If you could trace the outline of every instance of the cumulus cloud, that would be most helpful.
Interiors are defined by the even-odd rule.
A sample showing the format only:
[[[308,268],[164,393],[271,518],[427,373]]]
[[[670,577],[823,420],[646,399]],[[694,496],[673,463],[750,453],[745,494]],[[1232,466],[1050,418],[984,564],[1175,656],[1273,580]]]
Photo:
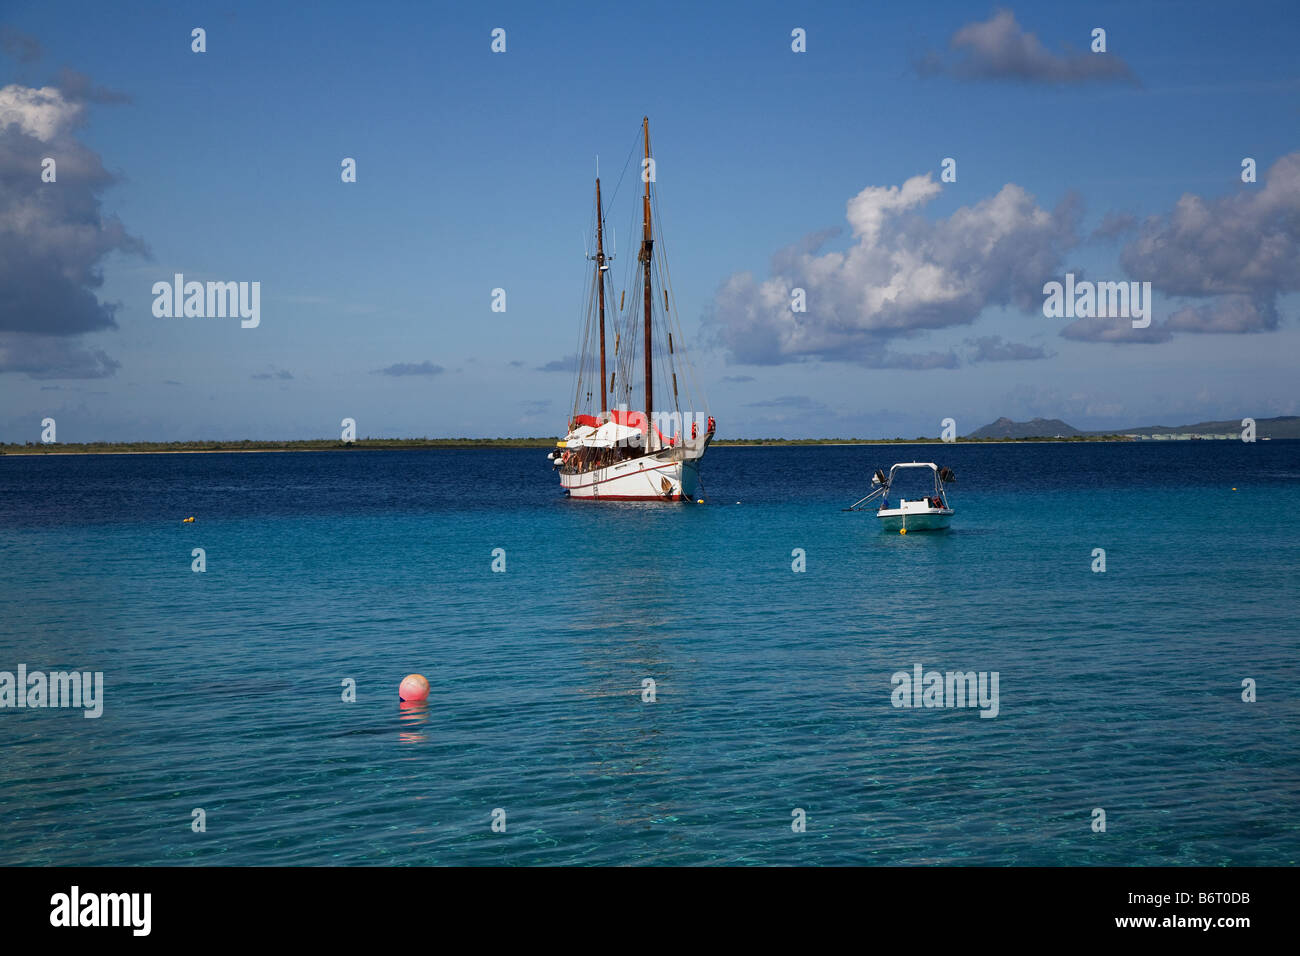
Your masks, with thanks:
[[[930,173],[891,187],[869,186],[847,202],[846,216],[852,231],[852,243],[846,251],[818,253],[828,233],[819,233],[774,255],[769,278],[760,280],[747,271],[730,276],[717,292],[708,320],[711,332],[734,359],[747,364],[777,364],[813,358],[849,361],[875,368],[952,368],[959,364],[954,352],[896,353],[887,345],[927,330],[971,323],[988,305],[1014,305],[1027,311],[1041,309],[1043,276],[1055,273],[1065,251],[1077,241],[1078,200],[1071,195],[1050,213],[1019,186],[1009,183],[994,195],[932,223],[917,213],[942,190]],[[806,312],[792,311],[793,290],[804,289]]]
[[[101,302],[97,293],[102,284],[101,262],[112,252],[147,255],[144,243],[128,234],[118,218],[102,213],[100,195],[116,181],[104,168],[99,156],[76,140],[74,132],[84,120],[88,103],[97,101],[95,92],[82,90],[70,96],[57,85],[35,88],[12,84],[0,88],[0,372],[20,372],[36,377],[96,378],[112,374],[120,366],[100,350],[83,348],[74,337],[115,327],[116,304]],[[43,159],[55,160],[56,182],[42,182]]]
[[[932,51],[915,64],[921,74],[947,73],[961,78],[983,80],[1007,80],[1027,83],[1074,84],[1089,82],[1137,82],[1133,72],[1122,59],[1110,53],[1076,52],[1068,50],[1058,53],[1049,50],[1035,34],[1024,31],[1010,10],[1000,9],[988,20],[967,24],[955,32],[949,41],[950,53],[946,56]]]
[[[1277,330],[1279,323],[1279,316],[1275,303],[1271,300],[1261,300],[1243,295],[1229,295],[1212,300],[1206,307],[1190,307],[1174,312],[1165,324],[1170,330],[1199,333],[1217,333],[1242,334]]]
[[[1050,353],[1042,347],[1004,341],[1000,335],[966,339],[966,344],[972,347],[972,352],[969,358],[971,362],[985,362],[1044,359],[1050,357]]]
[[[0,372],[26,373],[32,379],[89,379],[109,377],[120,368],[120,364],[100,349],[82,347],[65,339],[50,336],[0,332]]]
[[[49,143],[62,133],[66,133],[81,123],[84,110],[82,102],[64,96],[61,90],[53,86],[34,88],[11,84],[0,89],[0,129],[7,134],[13,131],[33,137],[43,143]]]
[[[446,370],[442,367],[427,360],[419,363],[399,363],[377,370],[372,374],[379,374],[389,376],[431,376],[441,374]]]
[[[1138,234],[1121,250],[1120,263],[1136,281],[1150,281],[1153,289],[1171,297],[1202,301],[1173,310],[1166,320],[1144,329],[1132,329],[1128,319],[1081,319],[1062,329],[1062,336],[1083,341],[1152,343],[1167,341],[1176,333],[1245,334],[1273,331],[1280,327],[1277,296],[1300,290],[1300,152],[1281,157],[1267,172],[1262,186],[1248,185],[1230,195],[1210,200],[1185,193],[1168,214],[1152,216],[1139,225]]]
[[[1300,290],[1300,151],[1278,159],[1267,172],[1262,185],[1243,185],[1231,195],[1209,200],[1189,193],[1182,196],[1169,214],[1147,219],[1121,254],[1121,263],[1135,279],[1152,281],[1155,288],[1173,295],[1200,296],[1235,294],[1271,296]]]
[[[1118,343],[1155,344],[1167,341],[1173,336],[1164,323],[1152,323],[1144,328],[1133,328],[1132,319],[1127,317],[1090,317],[1077,319],[1064,327],[1060,333],[1063,337],[1080,341]]]
[[[1089,239],[1098,240],[1113,240],[1124,234],[1133,230],[1137,223],[1136,217],[1130,213],[1110,211],[1105,214],[1102,221],[1092,233]]]
[[[1155,322],[1146,328],[1132,328],[1132,319],[1095,317],[1076,320],[1062,329],[1061,336],[1079,341],[1146,344],[1154,344],[1169,341],[1175,333],[1244,334],[1274,331],[1279,327],[1280,318],[1274,300],[1240,295],[1227,295],[1210,299],[1205,306],[1190,306],[1176,310],[1163,322]]]

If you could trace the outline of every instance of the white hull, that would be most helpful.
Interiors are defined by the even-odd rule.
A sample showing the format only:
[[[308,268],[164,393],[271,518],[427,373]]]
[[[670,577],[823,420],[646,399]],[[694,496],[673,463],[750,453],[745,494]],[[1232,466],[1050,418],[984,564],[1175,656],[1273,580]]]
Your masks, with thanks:
[[[905,529],[909,531],[917,531],[940,530],[948,528],[953,514],[953,509],[920,509],[908,508],[906,509],[882,509],[877,512],[883,531],[896,532]]]
[[[699,462],[708,443],[708,438],[681,449],[668,449],[583,472],[560,471],[561,485],[570,497],[595,500],[628,500],[695,501],[699,496]]]

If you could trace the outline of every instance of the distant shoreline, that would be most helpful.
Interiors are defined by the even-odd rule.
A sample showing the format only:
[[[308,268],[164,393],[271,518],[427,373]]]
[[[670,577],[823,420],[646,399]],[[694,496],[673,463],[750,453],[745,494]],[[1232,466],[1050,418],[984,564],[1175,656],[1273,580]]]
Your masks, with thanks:
[[[365,439],[350,443],[329,440],[269,441],[157,442],[16,444],[0,444],[0,456],[28,457],[33,456],[250,453],[407,450],[429,448],[453,449],[466,448],[555,448],[559,438],[514,438],[510,439]],[[1134,440],[1118,435],[1056,438],[1005,438],[958,439],[953,443],[936,438],[894,439],[745,439],[715,440],[713,444],[720,447],[789,447],[939,444],[998,444],[1103,442],[1130,442]]]

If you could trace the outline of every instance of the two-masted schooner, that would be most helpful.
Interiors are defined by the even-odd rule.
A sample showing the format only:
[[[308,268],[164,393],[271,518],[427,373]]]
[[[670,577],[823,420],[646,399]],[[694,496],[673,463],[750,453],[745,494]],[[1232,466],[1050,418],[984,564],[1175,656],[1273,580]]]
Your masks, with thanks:
[[[641,213],[642,237],[635,265],[630,264],[611,336],[606,329],[607,304],[613,302],[612,258],[604,252],[606,231],[599,174],[596,179],[594,252],[586,257],[593,262],[577,364],[575,394],[566,434],[549,457],[559,474],[562,487],[571,498],[620,501],[635,500],[696,501],[700,493],[699,466],[716,429],[684,351],[662,240],[657,241],[655,224],[663,225],[651,187],[656,180],[647,117],[640,128],[643,147]],[[634,395],[643,398],[643,408],[633,408]],[[663,408],[656,404],[656,396],[663,396]]]

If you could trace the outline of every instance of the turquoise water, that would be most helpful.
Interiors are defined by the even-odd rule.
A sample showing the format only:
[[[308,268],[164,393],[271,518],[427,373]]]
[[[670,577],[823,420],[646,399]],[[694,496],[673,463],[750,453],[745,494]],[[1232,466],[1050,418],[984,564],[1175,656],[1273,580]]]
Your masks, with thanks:
[[[104,671],[104,716],[85,720],[77,710],[0,709],[0,864],[917,864],[1290,864],[1300,858],[1299,624],[1300,570],[1300,442],[713,448],[703,469],[709,504],[699,507],[564,501],[540,449],[0,458],[0,669]],[[866,492],[873,468],[934,457],[956,469],[954,529],[944,534],[883,535],[872,516],[839,510]],[[900,709],[891,705],[892,673],[927,669],[999,672],[999,716],[983,720],[974,709]],[[400,707],[395,688],[408,672],[429,676],[433,690],[427,707]],[[206,549],[207,572],[191,571],[192,548]],[[1242,679],[1257,681],[1258,702],[1242,702]],[[1107,832],[1091,832],[1091,811],[1106,810]],[[807,812],[807,833],[791,832],[793,809]],[[1093,548],[1106,549],[1106,573],[1092,573]],[[191,831],[193,809],[206,811],[206,833]],[[657,681],[656,701],[642,702],[643,679]],[[505,573],[492,572],[493,549],[505,549]],[[342,701],[344,679],[356,680],[356,703]],[[805,550],[806,572],[792,572],[793,549]],[[505,810],[505,833],[491,830],[493,809]]]

